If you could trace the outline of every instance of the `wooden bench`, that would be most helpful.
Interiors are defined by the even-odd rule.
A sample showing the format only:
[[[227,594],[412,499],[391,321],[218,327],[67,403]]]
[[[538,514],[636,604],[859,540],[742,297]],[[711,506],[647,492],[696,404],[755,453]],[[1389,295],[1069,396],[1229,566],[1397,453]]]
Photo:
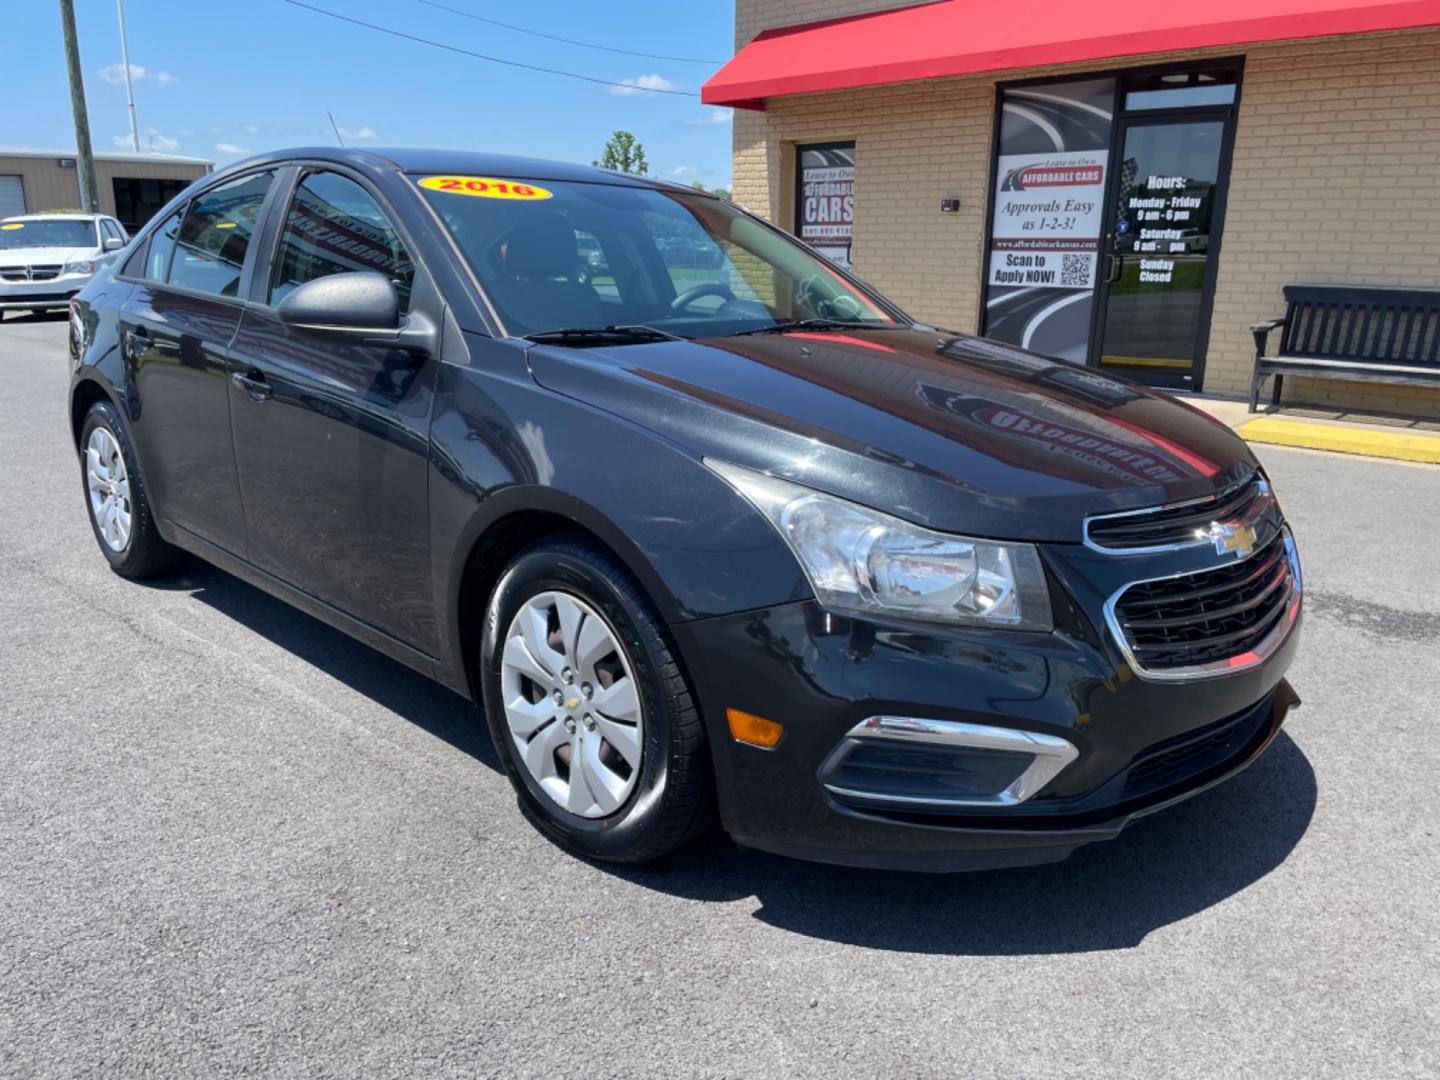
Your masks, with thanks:
[[[1256,347],[1248,411],[1255,412],[1263,379],[1273,375],[1272,405],[1279,407],[1284,374],[1293,374],[1316,378],[1399,384],[1440,386],[1440,290],[1318,285],[1285,286],[1286,315],[1250,326]],[[1268,336],[1276,328],[1282,329],[1277,355],[1266,356]]]

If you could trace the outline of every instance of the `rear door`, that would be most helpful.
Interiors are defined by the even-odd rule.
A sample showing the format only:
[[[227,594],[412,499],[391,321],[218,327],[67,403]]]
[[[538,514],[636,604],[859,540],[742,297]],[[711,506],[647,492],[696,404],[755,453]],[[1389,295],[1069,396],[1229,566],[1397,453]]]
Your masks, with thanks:
[[[244,521],[231,437],[227,350],[240,324],[244,293],[253,260],[252,235],[275,179],[274,170],[245,175],[200,194],[150,235],[143,275],[119,314],[129,384],[134,388],[135,434],[155,506],[164,519],[228,551],[244,554]]]
[[[279,320],[274,307],[298,285],[331,274],[361,270],[380,271],[396,285],[403,313],[413,303],[438,308],[438,296],[423,269],[417,269],[394,216],[361,178],[328,167],[301,172],[274,228],[271,266],[254,280],[250,303],[231,351],[231,410],[250,561],[290,584],[431,655],[435,649],[428,525],[428,439],[436,360],[414,356],[404,350],[326,342],[295,334]]]

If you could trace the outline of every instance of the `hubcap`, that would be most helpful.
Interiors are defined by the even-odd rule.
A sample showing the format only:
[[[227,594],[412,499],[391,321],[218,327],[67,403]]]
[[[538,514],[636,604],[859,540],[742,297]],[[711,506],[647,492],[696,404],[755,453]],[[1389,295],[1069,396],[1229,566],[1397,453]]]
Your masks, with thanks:
[[[564,811],[587,818],[601,818],[618,811],[632,792],[639,777],[643,739],[643,716],[631,665],[612,628],[603,617],[579,597],[553,590],[531,598],[516,613],[506,634],[501,663],[501,688],[507,723],[520,762],[546,795]]]
[[[103,541],[113,552],[120,553],[127,548],[131,535],[132,509],[130,485],[124,459],[117,441],[106,427],[97,427],[91,433],[86,448],[86,480],[91,513]]]

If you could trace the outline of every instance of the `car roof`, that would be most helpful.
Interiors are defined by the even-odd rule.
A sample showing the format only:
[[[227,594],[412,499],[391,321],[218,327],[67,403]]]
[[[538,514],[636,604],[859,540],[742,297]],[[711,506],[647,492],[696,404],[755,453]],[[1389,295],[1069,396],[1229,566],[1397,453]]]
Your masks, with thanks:
[[[327,160],[365,168],[383,167],[407,173],[468,175],[507,178],[586,182],[657,188],[690,192],[695,189],[653,178],[636,176],[591,166],[516,156],[456,150],[407,148],[365,148],[301,147],[267,153],[236,164],[222,171],[228,175],[239,167],[294,159]]]
[[[4,222],[48,220],[74,220],[91,221],[102,218],[110,218],[112,215],[89,213],[37,213],[18,215],[4,218]]]

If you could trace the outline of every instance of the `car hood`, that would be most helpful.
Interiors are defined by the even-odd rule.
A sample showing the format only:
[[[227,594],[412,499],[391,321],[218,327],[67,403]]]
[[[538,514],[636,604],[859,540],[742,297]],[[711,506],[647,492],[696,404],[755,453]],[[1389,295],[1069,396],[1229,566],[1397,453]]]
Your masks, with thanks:
[[[998,538],[1077,543],[1085,516],[1199,497],[1233,483],[1256,466],[1245,444],[1221,423],[1182,402],[1119,378],[982,339],[916,328],[773,334],[588,349],[535,346],[530,351],[531,370],[540,384],[648,428],[701,455],[763,470],[939,530]]]
[[[0,250],[0,266],[62,264],[68,261],[92,257],[97,250],[93,247],[32,247],[9,250]]]

